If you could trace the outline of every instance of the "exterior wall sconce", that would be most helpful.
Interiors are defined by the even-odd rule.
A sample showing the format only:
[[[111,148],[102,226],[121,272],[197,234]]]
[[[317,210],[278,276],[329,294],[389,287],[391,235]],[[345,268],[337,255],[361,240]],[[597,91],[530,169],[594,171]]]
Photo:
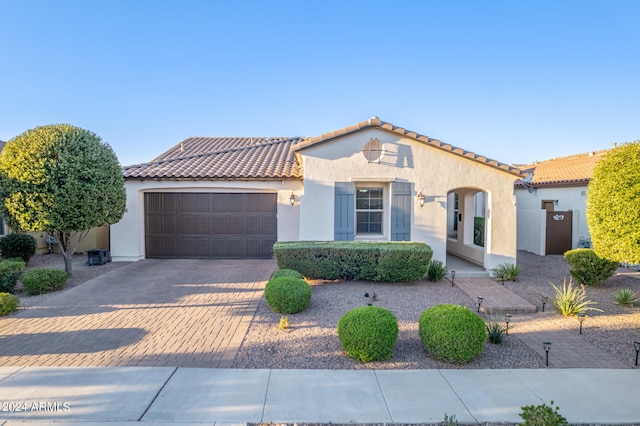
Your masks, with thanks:
[[[549,365],[549,351],[551,346],[551,342],[543,342],[543,347],[546,353],[546,367],[550,366]]]
[[[421,208],[422,207],[423,207],[425,203],[425,198],[424,196],[420,191],[417,196],[418,202]]]
[[[296,199],[294,193],[292,192],[290,197],[289,199],[291,206],[294,206]]]
[[[554,199],[554,205],[557,206],[559,202],[560,201],[556,199],[555,201]]]

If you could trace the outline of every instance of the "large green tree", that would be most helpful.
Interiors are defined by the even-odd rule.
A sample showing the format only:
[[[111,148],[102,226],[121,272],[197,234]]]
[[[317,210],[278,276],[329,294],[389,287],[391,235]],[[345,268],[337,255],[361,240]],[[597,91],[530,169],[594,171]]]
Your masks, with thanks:
[[[618,262],[640,263],[640,140],[616,147],[606,154],[596,165],[593,176],[588,187],[587,208],[586,213],[594,250],[599,257]]]
[[[79,243],[87,234],[91,228],[116,223],[121,219],[124,213],[126,198],[124,180],[118,160],[110,146],[102,141],[100,137],[90,131],[66,124],[57,124],[38,127],[27,131],[8,141],[0,156],[0,213],[10,227],[17,231],[44,232],[56,238],[65,260],[65,269],[68,275],[72,275],[72,257]]]

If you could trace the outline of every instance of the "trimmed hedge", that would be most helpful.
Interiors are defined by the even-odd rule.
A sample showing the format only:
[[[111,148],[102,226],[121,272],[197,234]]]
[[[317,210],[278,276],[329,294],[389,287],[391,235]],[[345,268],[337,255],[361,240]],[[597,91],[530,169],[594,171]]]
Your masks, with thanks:
[[[564,257],[569,265],[571,274],[578,283],[588,285],[594,285],[602,283],[612,276],[618,268],[619,263],[600,258],[595,254],[594,250],[586,248],[580,248],[578,249],[570,250],[564,253]]]
[[[384,308],[373,306],[363,306],[347,312],[340,319],[337,325],[338,336],[343,348],[348,355],[363,362],[367,362],[387,359],[392,355],[392,351],[398,336],[398,321],[392,312]]]
[[[16,284],[21,274],[25,267],[26,263],[21,260],[17,260],[4,260],[0,262],[0,292],[14,293]]]
[[[307,282],[300,278],[290,277],[285,276],[283,277],[273,278],[266,284],[264,294],[267,304],[276,312],[284,314],[295,314],[305,309],[309,304],[311,300],[311,296],[312,292],[311,287]]]
[[[36,269],[25,272],[21,277],[21,281],[26,293],[30,295],[35,295],[47,293],[62,289],[66,284],[68,277],[66,272],[61,270],[48,268],[44,268],[42,269]]]
[[[280,269],[276,271],[275,271],[271,277],[271,279],[283,277],[291,277],[303,279],[303,275],[297,271],[289,269]]]
[[[463,306],[458,306],[447,304],[441,304],[430,308],[422,312],[419,321],[419,335],[428,353],[436,358],[458,364],[466,364],[481,354],[487,339],[487,330],[484,322],[480,316]]]
[[[19,299],[15,295],[1,291],[0,296],[0,316],[4,316],[16,311],[19,305]]]
[[[274,246],[274,252],[279,267],[285,269],[292,269],[300,272],[303,276],[313,279],[327,279],[364,280],[392,282],[401,281],[416,281],[421,279],[426,275],[433,252],[428,245],[418,242],[375,242],[341,241],[315,242],[311,240],[300,242],[277,242]]]
[[[0,238],[0,250],[2,253],[3,258],[21,258],[26,263],[28,263],[31,257],[36,254],[37,244],[36,240],[32,235],[13,233]]]

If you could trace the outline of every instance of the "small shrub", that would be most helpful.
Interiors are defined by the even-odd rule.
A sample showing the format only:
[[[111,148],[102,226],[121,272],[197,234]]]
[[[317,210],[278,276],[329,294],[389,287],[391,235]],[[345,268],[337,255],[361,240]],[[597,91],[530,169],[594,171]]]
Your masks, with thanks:
[[[288,316],[281,316],[279,324],[279,329],[284,330],[289,329],[290,327],[290,322]]]
[[[487,331],[488,341],[493,344],[499,344],[503,341],[507,331],[506,324],[500,320],[499,320],[497,316],[491,316],[486,323],[486,327]]]
[[[25,267],[25,261],[21,260],[4,260],[0,262],[0,292],[14,293],[16,284],[21,274]]]
[[[437,282],[443,279],[447,275],[448,271],[445,265],[441,261],[437,260],[431,260],[427,272],[427,280],[433,282]]]
[[[388,359],[392,355],[392,351],[398,336],[398,321],[392,312],[384,308],[373,306],[363,306],[347,312],[340,319],[337,326],[338,336],[344,350],[351,357],[364,362]]]
[[[34,237],[28,234],[21,234],[13,233],[0,238],[0,248],[3,258],[20,258],[27,264],[32,256],[36,254],[37,243]]]
[[[276,312],[284,314],[295,314],[305,309],[310,304],[312,291],[310,285],[302,279],[293,277],[280,277],[271,279],[266,285],[264,294],[268,305]]]
[[[501,263],[496,266],[493,270],[497,278],[503,277],[504,280],[508,280],[515,281],[521,272],[521,266],[513,263],[505,262],[506,263]]]
[[[633,290],[626,288],[618,290],[615,294],[614,292],[614,297],[615,303],[623,306],[632,307],[634,306],[638,299],[637,294]]]
[[[573,316],[579,313],[583,313],[588,310],[603,311],[589,306],[596,304],[596,303],[586,299],[586,293],[583,287],[574,287],[572,279],[571,277],[568,285],[565,278],[563,281],[562,289],[551,283],[556,293],[554,300],[554,305],[560,314],[564,316]]]
[[[301,273],[297,271],[289,269],[280,269],[276,271],[275,271],[271,277],[271,279],[283,277],[292,277],[302,279],[303,277]]]
[[[4,316],[16,311],[19,305],[19,299],[14,295],[3,291],[0,295],[0,316]]]
[[[484,321],[475,313],[465,307],[446,304],[440,304],[432,307],[422,312],[419,321],[419,333],[421,340],[429,354],[439,359],[458,364],[468,363],[482,353],[487,337],[487,331]]]
[[[525,421],[521,425],[528,426],[568,426],[569,424],[566,418],[559,413],[559,407],[557,406],[553,408],[554,401],[550,401],[551,406],[546,405],[545,403],[536,406],[532,405],[521,407],[522,411],[519,415]]]
[[[453,415],[449,416],[449,415],[445,413],[443,425],[446,426],[458,426],[458,422],[455,415]]]
[[[592,249],[582,248],[566,251],[564,257],[569,265],[571,275],[578,283],[588,285],[594,285],[602,283],[612,276],[618,268],[619,264],[615,262],[598,257]]]
[[[68,277],[65,271],[47,268],[36,269],[25,272],[21,277],[21,281],[26,293],[30,295],[35,295],[47,293],[59,290],[64,288]]]

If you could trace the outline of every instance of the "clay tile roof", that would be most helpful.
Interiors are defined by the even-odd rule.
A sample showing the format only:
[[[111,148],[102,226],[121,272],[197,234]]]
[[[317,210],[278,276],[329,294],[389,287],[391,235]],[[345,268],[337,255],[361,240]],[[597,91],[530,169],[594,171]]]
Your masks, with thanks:
[[[520,169],[525,173],[533,173],[533,178],[531,182],[534,186],[545,186],[572,185],[576,184],[583,185],[588,183],[592,176],[594,168],[597,163],[610,149],[550,159],[545,161],[523,166]],[[522,185],[519,180],[515,185]]]
[[[498,162],[454,146],[448,144],[444,144],[440,141],[394,125],[390,123],[381,121],[377,116],[370,119],[345,128],[323,134],[317,137],[304,139],[293,145],[292,149],[301,163],[299,152],[309,147],[327,142],[344,135],[357,132],[369,128],[380,128],[415,140],[438,149],[457,155],[506,172],[521,177],[523,176],[520,170],[510,165]]]
[[[285,179],[301,179],[304,173],[291,152],[291,146],[300,141],[298,137],[265,138],[227,137],[191,137],[179,143],[148,163],[123,167],[124,176],[128,179]]]

